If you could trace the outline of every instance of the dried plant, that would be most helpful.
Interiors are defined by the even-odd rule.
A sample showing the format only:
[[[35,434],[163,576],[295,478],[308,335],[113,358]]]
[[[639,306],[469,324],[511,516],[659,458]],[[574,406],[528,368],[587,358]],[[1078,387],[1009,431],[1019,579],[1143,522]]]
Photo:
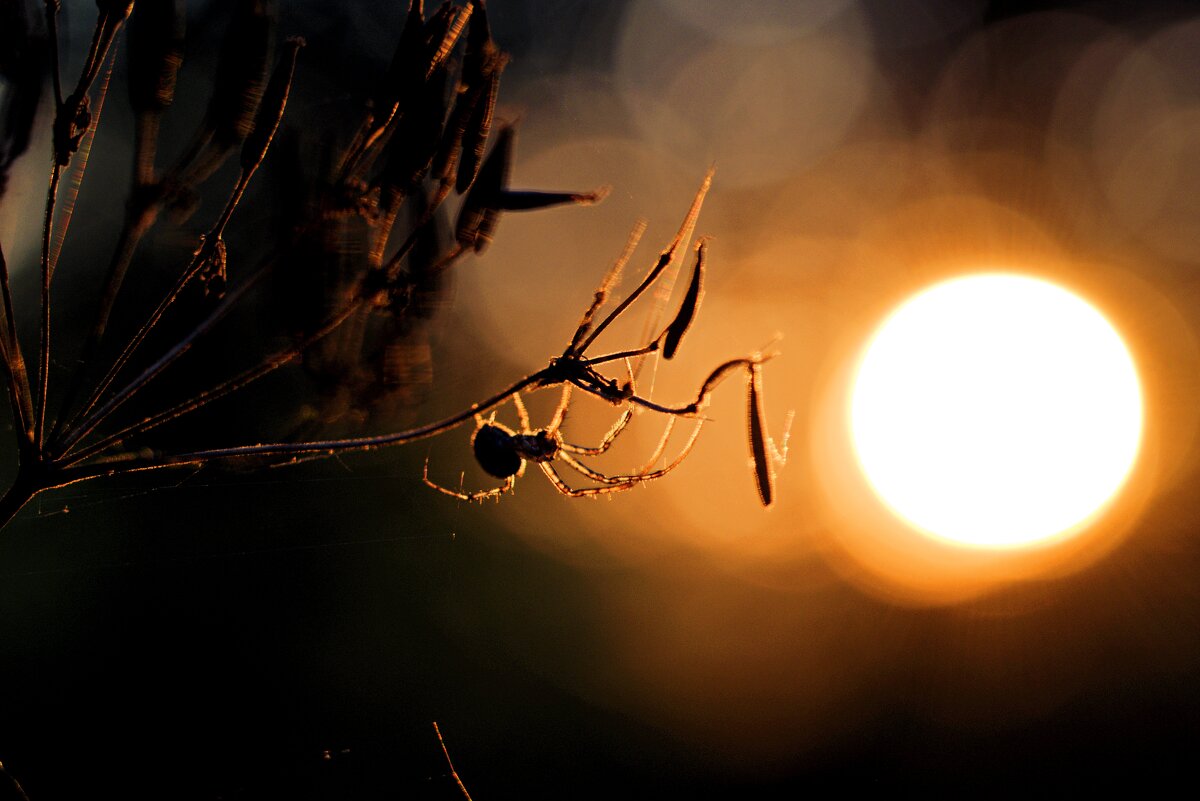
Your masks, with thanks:
[[[632,361],[676,354],[701,304],[706,245],[699,242],[692,274],[678,311],[659,335],[625,349],[591,356],[588,349],[630,306],[677,267],[690,240],[712,174],[706,177],[677,235],[632,292],[596,322],[637,242],[636,233],[601,285],[566,348],[545,367],[441,420],[381,435],[355,436],[369,422],[389,419],[389,410],[421,400],[412,390],[428,373],[428,351],[414,343],[414,331],[437,310],[445,274],[464,254],[484,252],[503,212],[598,202],[605,192],[526,192],[509,187],[515,135],[511,125],[491,130],[500,78],[508,59],[492,39],[484,0],[448,1],[427,16],[421,0],[413,0],[390,65],[374,87],[353,131],[337,146],[337,132],[323,137],[317,174],[296,165],[278,172],[286,190],[271,210],[279,236],[263,265],[236,279],[224,235],[281,128],[303,40],[290,38],[276,56],[275,4],[270,0],[236,1],[203,120],[172,166],[160,168],[159,125],[172,106],[183,52],[185,13],[178,0],[97,0],[98,19],[80,74],[68,93],[59,72],[57,0],[46,0],[44,33],[21,2],[5,4],[0,68],[7,85],[0,142],[0,193],[9,165],[27,149],[47,60],[53,93],[52,160],[42,224],[38,340],[35,357],[27,362],[2,248],[0,258],[3,315],[0,349],[17,440],[18,474],[0,504],[0,526],[40,492],[97,477],[238,459],[264,464],[414,442],[476,420],[475,453],[485,471],[506,480],[501,488],[471,493],[437,488],[466,500],[499,495],[533,460],[561,492],[575,496],[615,492],[666,475],[688,455],[712,391],[730,375],[745,375],[750,407],[749,441],[762,503],[773,501],[773,465],[787,454],[765,434],[761,386],[762,353],[717,365],[686,404],[665,404],[638,393]],[[129,104],[134,115],[133,174],[123,223],[74,369],[56,371],[53,291],[56,268],[109,86],[118,40],[128,27]],[[290,364],[302,368],[316,386],[319,402],[279,441],[266,444],[177,446],[190,433],[177,425],[168,438],[158,431]],[[282,348],[261,335],[256,363],[173,398],[158,382],[284,266],[289,275],[275,294],[289,337]],[[163,222],[182,230],[235,152],[237,176],[214,223],[198,236],[191,256],[138,326],[110,326],[135,255],[151,229]],[[612,476],[584,465],[577,455],[602,455],[638,408],[666,417],[666,434],[644,470]],[[560,433],[572,387],[616,406],[621,416],[600,447],[568,445]],[[559,386],[563,399],[547,428],[532,428],[519,393]],[[677,418],[696,419],[691,436],[671,463],[656,468]],[[522,431],[510,431],[481,415],[511,400],[522,416]],[[443,247],[438,230],[454,196],[460,196],[452,243]],[[569,466],[590,484],[574,489],[554,470],[554,460]],[[301,145],[290,138],[279,156],[297,161]],[[620,381],[600,371],[612,365],[625,368]],[[109,328],[132,332],[110,342]]]

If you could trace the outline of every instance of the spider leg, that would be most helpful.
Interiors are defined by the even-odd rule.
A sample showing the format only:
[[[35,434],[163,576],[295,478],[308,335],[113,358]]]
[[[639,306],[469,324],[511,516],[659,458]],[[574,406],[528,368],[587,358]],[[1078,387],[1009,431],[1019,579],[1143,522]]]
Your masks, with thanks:
[[[514,489],[516,479],[524,473],[524,461],[517,473],[506,478],[502,486],[490,489],[465,492],[461,490],[453,490],[437,484],[428,477],[429,460],[427,459],[424,466],[423,475],[423,480],[426,485],[440,493],[466,501],[482,500],[499,496]]]
[[[610,485],[626,483],[630,483],[629,477],[622,477],[622,480],[617,480],[617,478],[608,476],[586,465],[567,453],[560,453],[560,457],[563,462],[585,477],[591,480],[604,485]]]
[[[561,426],[565,419],[571,396],[572,385],[568,383],[564,383],[560,401],[546,430],[550,433],[556,432]]]
[[[633,415],[633,408],[627,408],[616,422],[604,436],[600,444],[594,447],[580,446],[565,442],[561,443],[561,450],[571,454],[593,456],[601,455],[609,449],[617,437],[629,423]]]
[[[665,450],[674,427],[677,417],[669,417],[663,433],[653,453],[647,462],[644,468],[639,472],[644,473],[649,472],[661,457]]]
[[[609,449],[631,420],[633,415],[633,408],[628,406],[606,434],[599,445],[592,447],[577,445],[565,442],[561,442],[561,449],[571,454],[593,456],[602,455]],[[634,378],[632,368],[628,358],[624,360],[627,371],[630,391],[634,392]],[[665,439],[669,434],[672,423],[668,424],[667,433],[657,449],[656,454],[650,465],[660,457],[665,443]]]
[[[605,485],[597,487],[577,488],[569,487],[549,462],[542,462],[538,465],[558,492],[569,497],[590,497],[627,490],[639,483],[635,481],[629,481],[623,484]]]
[[[672,462],[662,468],[655,470],[644,469],[636,473],[624,475],[608,476],[584,464],[567,452],[560,452],[560,458],[569,466],[589,479],[606,486],[624,488],[663,477],[680,465],[689,454],[697,439],[705,420],[699,420],[681,451]],[[669,427],[650,465],[656,462],[671,432]],[[546,463],[542,463],[544,472]]]
[[[513,393],[512,398],[521,426],[521,433],[527,433],[532,430],[530,417],[522,399],[519,393]]]

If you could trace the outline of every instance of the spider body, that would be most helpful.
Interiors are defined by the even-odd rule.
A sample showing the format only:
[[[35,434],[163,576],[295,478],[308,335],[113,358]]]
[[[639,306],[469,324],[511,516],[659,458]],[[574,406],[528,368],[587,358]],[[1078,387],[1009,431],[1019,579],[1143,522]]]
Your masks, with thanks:
[[[583,389],[593,396],[619,406],[631,400],[634,395],[632,380],[620,385],[616,380],[605,376],[595,369],[590,361],[569,350],[564,355],[551,359],[550,364],[546,371],[547,379],[544,384],[548,386],[558,384],[570,383]],[[657,349],[656,344],[648,348],[647,353]]]
[[[571,444],[563,439],[560,429],[566,417],[571,393],[571,383],[564,383],[562,398],[547,428],[533,429],[528,412],[518,392],[509,396],[520,420],[521,431],[515,431],[495,421],[494,413],[489,419],[476,415],[476,429],[472,437],[472,448],[481,469],[504,482],[500,487],[474,491],[446,488],[429,479],[427,460],[423,479],[428,486],[450,496],[469,501],[497,497],[513,490],[516,480],[522,476],[528,463],[535,463],[559,493],[573,497],[592,497],[625,490],[666,475],[681,463],[690,451],[704,421],[699,419],[680,453],[672,462],[656,469],[673,430],[674,418],[669,419],[663,435],[646,465],[639,470],[626,474],[611,475],[599,472],[580,461],[576,456],[600,456],[606,452],[632,419],[633,411],[627,407],[598,446],[590,447]],[[556,461],[599,486],[573,488],[565,482],[555,466]]]
[[[527,461],[539,463],[552,461],[558,454],[562,440],[555,434],[542,430],[526,434],[519,434],[495,422],[488,422],[477,428],[472,440],[474,455],[481,468],[490,475],[499,478],[507,478],[518,475]]]

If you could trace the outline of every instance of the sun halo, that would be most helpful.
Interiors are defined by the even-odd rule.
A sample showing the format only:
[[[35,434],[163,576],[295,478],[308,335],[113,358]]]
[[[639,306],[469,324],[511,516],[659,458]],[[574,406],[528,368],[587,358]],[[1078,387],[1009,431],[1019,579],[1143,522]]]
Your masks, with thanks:
[[[850,400],[851,437],[857,461],[873,490],[890,510],[920,532],[951,544],[994,549],[1011,549],[1057,541],[1087,527],[1117,493],[1133,468],[1142,435],[1142,395],[1133,359],[1113,326],[1085,300],[1047,281],[1010,273],[978,273],[944,281],[909,298],[873,334],[858,367]]]

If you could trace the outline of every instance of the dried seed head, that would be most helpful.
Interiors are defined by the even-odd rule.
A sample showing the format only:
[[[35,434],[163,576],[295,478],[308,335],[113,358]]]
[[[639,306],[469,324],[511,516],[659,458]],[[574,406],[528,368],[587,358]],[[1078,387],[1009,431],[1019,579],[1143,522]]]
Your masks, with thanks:
[[[252,130],[243,145],[241,156],[241,166],[243,170],[249,172],[254,170],[262,160],[278,127],[286,106],[299,50],[305,45],[304,39],[297,37],[288,38],[284,52],[277,63],[262,97]]]
[[[186,18],[183,0],[143,0],[137,6],[137,12],[132,19],[128,36],[130,100],[133,110],[138,113],[150,111],[161,112],[173,102],[177,74],[181,65]]]
[[[702,295],[703,273],[706,251],[706,239],[701,239],[696,246],[696,259],[689,285],[677,314],[664,333],[663,346],[663,355],[665,359],[672,359],[677,350],[682,338],[694,320]]]
[[[273,0],[240,0],[226,35],[216,73],[213,92],[207,111],[206,124],[211,128],[214,140],[221,145],[229,147],[241,141],[250,133],[267,78],[274,38],[276,11]]]

